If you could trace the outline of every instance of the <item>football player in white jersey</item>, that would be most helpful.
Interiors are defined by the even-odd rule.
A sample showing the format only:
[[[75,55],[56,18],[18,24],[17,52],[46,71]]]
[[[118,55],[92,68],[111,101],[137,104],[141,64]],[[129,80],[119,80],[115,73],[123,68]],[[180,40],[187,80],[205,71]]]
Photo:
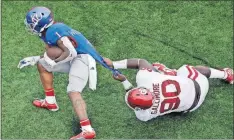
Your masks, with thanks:
[[[121,81],[124,87],[127,92],[125,96],[125,100],[127,105],[132,109],[133,109],[137,118],[142,121],[147,121],[162,115],[167,114],[173,112],[191,112],[199,108],[204,101],[209,89],[209,85],[208,78],[217,78],[222,79],[230,84],[233,84],[233,70],[229,68],[225,68],[220,70],[203,66],[196,66],[184,65],[177,70],[172,70],[166,67],[165,65],[158,63],[151,64],[147,61],[143,59],[128,59],[117,61],[112,62],[110,59],[106,58],[105,61],[108,65],[117,69],[139,69],[136,78],[137,87],[133,87],[131,83],[127,80],[125,76],[121,74],[114,76],[114,79]]]

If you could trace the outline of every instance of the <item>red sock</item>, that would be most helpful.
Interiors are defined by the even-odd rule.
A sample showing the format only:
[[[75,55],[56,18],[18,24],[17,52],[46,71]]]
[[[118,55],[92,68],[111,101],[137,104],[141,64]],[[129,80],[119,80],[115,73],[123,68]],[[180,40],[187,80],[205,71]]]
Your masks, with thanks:
[[[48,89],[45,89],[45,95],[48,96],[54,96],[54,89],[52,88]]]
[[[92,127],[91,126],[90,120],[88,119],[84,119],[86,120],[80,120],[80,124],[82,128],[83,129],[87,131],[93,131]]]
[[[48,103],[51,104],[55,103],[56,101],[55,97],[54,90],[53,88],[49,89],[45,89],[45,94],[46,98],[45,98]]]

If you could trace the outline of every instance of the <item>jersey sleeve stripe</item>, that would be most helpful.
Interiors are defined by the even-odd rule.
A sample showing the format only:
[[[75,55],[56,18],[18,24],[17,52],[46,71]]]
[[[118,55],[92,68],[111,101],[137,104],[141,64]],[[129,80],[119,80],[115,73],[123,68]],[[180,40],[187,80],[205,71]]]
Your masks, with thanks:
[[[56,34],[60,39],[61,35],[57,32],[56,33]]]

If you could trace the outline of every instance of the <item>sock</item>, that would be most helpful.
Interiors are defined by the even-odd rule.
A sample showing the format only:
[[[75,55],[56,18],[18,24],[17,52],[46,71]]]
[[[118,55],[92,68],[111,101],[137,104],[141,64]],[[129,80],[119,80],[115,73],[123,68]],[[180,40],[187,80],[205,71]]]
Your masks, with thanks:
[[[46,97],[45,100],[50,104],[56,103],[55,94],[54,93],[54,89],[52,88],[50,89],[46,89],[45,92]]]
[[[82,130],[91,131],[93,131],[93,127],[92,129],[90,121],[89,119],[84,119],[86,120],[80,120],[80,124],[82,128]]]
[[[227,74],[226,76],[225,71],[218,70],[216,69],[210,68],[211,73],[209,78],[215,78],[222,79],[226,79],[227,78]]]

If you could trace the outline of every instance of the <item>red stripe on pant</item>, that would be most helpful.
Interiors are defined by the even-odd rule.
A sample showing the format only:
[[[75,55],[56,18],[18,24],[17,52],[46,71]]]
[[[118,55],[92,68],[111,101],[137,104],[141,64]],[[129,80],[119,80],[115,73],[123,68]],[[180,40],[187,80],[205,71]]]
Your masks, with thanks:
[[[48,96],[55,96],[54,91],[54,89],[52,88],[50,89],[46,89],[45,91],[45,95]]]
[[[191,80],[192,72],[192,71],[188,65],[186,65],[187,70],[188,68],[189,73],[188,78],[190,78]]]
[[[190,65],[186,65],[187,70],[188,68],[189,73],[188,78],[189,78],[193,80],[194,80],[198,77],[198,73],[196,69],[193,67],[188,66]],[[192,78],[193,73],[194,73],[194,77]]]
[[[198,73],[196,69],[193,67],[192,68],[194,71],[195,73],[195,77],[194,75],[193,80],[196,80],[197,76],[198,78]]]

